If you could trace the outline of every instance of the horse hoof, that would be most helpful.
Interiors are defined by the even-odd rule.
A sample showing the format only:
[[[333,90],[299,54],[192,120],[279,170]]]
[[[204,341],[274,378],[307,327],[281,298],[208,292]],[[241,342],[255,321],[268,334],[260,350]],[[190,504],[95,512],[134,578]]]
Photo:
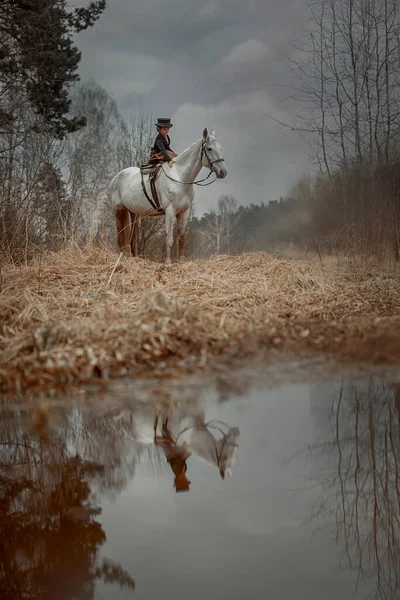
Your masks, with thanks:
[[[166,262],[162,264],[161,265],[159,269],[160,270],[164,270],[168,269],[168,270],[172,268],[172,262]]]

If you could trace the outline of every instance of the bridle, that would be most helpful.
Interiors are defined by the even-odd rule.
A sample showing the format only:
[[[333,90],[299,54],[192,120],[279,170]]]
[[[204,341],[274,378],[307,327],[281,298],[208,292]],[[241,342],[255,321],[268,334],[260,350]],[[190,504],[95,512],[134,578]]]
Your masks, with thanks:
[[[220,158],[215,160],[211,160],[207,153],[206,146],[206,140],[203,140],[202,145],[200,159],[202,164],[203,160],[203,154],[206,157],[210,171],[207,177],[203,179],[197,181],[189,182],[183,182],[172,178],[165,170],[163,165],[161,169],[168,179],[180,184],[185,185],[197,185],[203,187],[210,185],[216,181],[217,177],[213,180],[207,183],[201,183],[206,181],[210,177],[213,172],[211,169],[213,165],[217,163],[224,162],[224,158]]]
[[[203,140],[202,145],[201,153],[201,157],[200,158],[202,163],[203,157],[203,155],[205,155],[207,159],[209,168],[211,169],[213,164],[221,162],[224,162],[224,158],[222,158],[211,161],[207,153],[206,146],[206,140]]]

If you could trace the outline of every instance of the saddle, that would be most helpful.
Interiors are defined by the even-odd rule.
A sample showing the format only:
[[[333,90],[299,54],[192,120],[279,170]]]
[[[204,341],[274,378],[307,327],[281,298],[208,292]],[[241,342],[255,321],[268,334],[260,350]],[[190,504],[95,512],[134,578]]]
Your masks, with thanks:
[[[164,160],[157,155],[158,154],[152,156],[148,159],[148,163],[144,164],[140,166],[141,181],[142,187],[143,192],[148,200],[153,209],[159,212],[162,211],[159,200],[155,184],[157,178]],[[150,185],[151,197],[146,188],[145,176]]]

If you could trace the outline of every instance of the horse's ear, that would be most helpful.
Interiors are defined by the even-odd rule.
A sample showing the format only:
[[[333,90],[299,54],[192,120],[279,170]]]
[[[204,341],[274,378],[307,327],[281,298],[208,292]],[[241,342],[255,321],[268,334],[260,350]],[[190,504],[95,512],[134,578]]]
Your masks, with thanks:
[[[215,137],[215,131],[213,128],[210,133],[211,138],[212,137]]]
[[[208,135],[208,130],[206,127],[203,131],[203,139],[207,139]]]

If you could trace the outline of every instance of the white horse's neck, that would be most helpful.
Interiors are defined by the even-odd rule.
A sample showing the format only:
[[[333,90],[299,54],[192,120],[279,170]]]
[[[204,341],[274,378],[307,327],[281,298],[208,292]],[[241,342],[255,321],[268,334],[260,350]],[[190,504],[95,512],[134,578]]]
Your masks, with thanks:
[[[181,181],[188,182],[194,182],[202,167],[201,158],[201,150],[202,140],[198,140],[187,149],[180,153],[175,159],[175,166],[177,170],[178,177]]]

